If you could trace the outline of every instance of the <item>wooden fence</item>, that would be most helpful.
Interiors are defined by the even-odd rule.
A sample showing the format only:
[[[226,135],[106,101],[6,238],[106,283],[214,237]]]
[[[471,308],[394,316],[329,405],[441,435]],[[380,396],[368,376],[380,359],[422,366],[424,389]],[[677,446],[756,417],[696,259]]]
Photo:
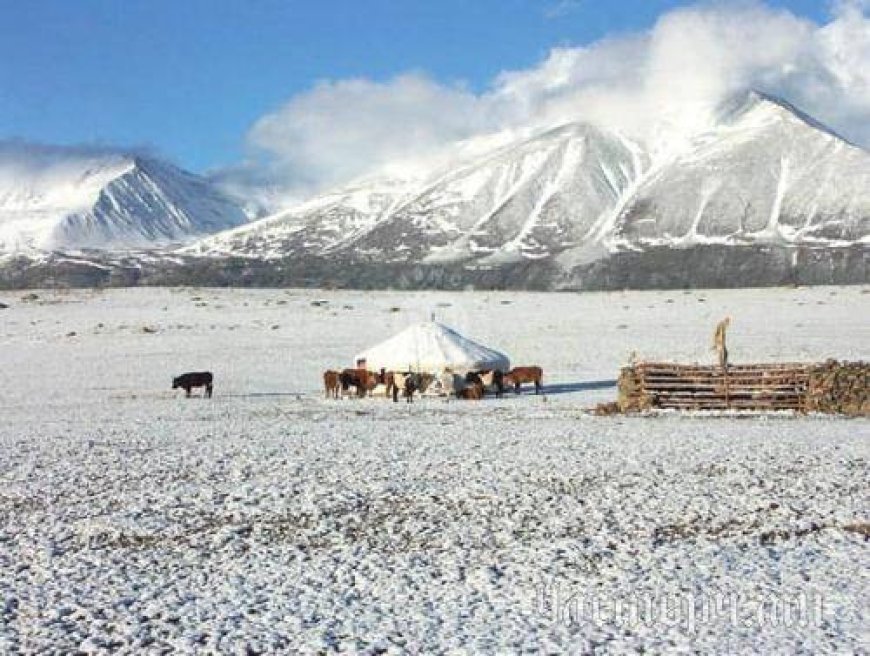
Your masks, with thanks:
[[[686,410],[725,410],[729,409],[767,411],[784,410],[805,411],[842,412],[850,414],[866,414],[870,408],[867,382],[870,365],[863,363],[841,363],[830,361],[823,364],[791,363],[729,365],[727,369],[715,366],[646,362],[622,369],[619,380],[619,406],[622,411],[634,411],[656,408]]]

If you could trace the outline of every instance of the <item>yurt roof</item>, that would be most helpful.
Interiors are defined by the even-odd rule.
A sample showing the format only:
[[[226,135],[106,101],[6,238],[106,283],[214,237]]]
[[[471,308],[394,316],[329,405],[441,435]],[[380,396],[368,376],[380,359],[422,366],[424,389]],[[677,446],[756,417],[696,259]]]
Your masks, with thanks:
[[[499,369],[506,372],[510,366],[509,358],[505,354],[482,345],[435,321],[431,321],[410,326],[387,340],[356,355],[354,362],[365,360],[367,369],[376,371],[382,368],[387,370],[437,372],[449,367],[458,372],[483,369]]]

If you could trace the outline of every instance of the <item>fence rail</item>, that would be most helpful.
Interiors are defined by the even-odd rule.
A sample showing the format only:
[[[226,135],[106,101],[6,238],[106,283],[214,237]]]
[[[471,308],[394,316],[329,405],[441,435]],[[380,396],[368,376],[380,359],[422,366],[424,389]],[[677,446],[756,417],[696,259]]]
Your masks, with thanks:
[[[829,361],[820,364],[794,363],[750,364],[732,365],[726,368],[710,365],[644,362],[622,369],[619,380],[619,406],[622,411],[642,410],[655,408],[686,410],[718,410],[729,409],[773,411],[778,410],[834,412],[863,415],[870,413],[870,393],[868,387],[870,364]]]

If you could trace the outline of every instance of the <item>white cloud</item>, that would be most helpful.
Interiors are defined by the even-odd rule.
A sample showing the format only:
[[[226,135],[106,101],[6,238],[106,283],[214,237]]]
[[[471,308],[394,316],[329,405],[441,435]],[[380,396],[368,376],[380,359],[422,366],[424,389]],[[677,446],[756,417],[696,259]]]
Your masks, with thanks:
[[[278,110],[261,118],[249,132],[248,142],[256,151],[265,155],[273,177],[283,174],[303,191],[346,180],[396,159],[408,158],[490,128],[480,107],[484,100],[460,86],[440,84],[420,74],[405,74],[386,82],[357,79],[318,83],[314,88],[293,98]]]
[[[576,11],[582,6],[582,0],[558,0],[544,8],[544,14],[545,18],[552,19],[560,18]]]
[[[86,159],[98,159],[110,157],[160,157],[147,147],[126,147],[98,144],[60,145],[46,144],[16,139],[0,139],[0,164],[7,166],[17,166],[23,170],[30,169],[37,170],[43,168],[50,168],[59,162],[72,161],[80,161]]]
[[[649,140],[669,126],[684,134],[703,127],[717,105],[734,93],[750,88],[781,96],[858,144],[870,146],[870,21],[867,0],[841,0],[832,4],[832,19],[823,26],[784,10],[776,10],[758,2],[731,2],[699,5],[665,13],[649,31],[606,39],[581,47],[555,47],[543,61],[528,69],[502,72],[483,93],[475,93],[458,84],[442,84],[420,73],[405,74],[383,83],[362,79],[322,82],[258,121],[247,136],[253,153],[245,168],[249,180],[269,178],[278,197],[296,198],[377,169],[389,162],[435,153],[452,142],[494,131],[577,120],[595,122]]]

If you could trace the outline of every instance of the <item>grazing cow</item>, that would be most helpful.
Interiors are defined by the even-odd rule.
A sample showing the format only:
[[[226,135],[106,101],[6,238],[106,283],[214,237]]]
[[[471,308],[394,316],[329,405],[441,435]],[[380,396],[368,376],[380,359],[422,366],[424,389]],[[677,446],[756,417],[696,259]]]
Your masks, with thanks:
[[[435,379],[434,375],[430,373],[417,373],[418,379],[418,391],[421,393],[425,393],[428,389]]]
[[[414,393],[422,393],[426,391],[435,378],[432,374],[411,372],[389,372],[387,375],[391,382],[391,386],[387,389],[388,396],[392,396],[394,402],[398,402],[398,396],[400,391],[408,403],[412,402]]]
[[[478,383],[473,383],[460,390],[457,396],[462,399],[469,400],[482,400],[484,392],[482,384]]]
[[[342,396],[349,393],[349,389],[353,387],[357,396],[365,396],[365,391],[364,382],[360,375],[360,370],[354,369],[344,369],[339,373],[339,378]]]
[[[459,396],[460,392],[466,387],[466,382],[464,377],[451,371],[453,370],[445,369],[439,376],[439,380],[442,391],[446,396]]]
[[[377,373],[370,371],[362,370],[362,374],[361,377],[363,381],[363,385],[367,394],[372,392],[378,385],[379,381]]]
[[[534,383],[535,387],[535,393],[539,394],[543,392],[542,379],[543,381],[543,372],[540,366],[525,366],[514,368],[504,376],[504,385],[513,385],[516,394],[520,394],[520,388],[523,383]]]
[[[363,369],[345,369],[339,374],[339,378],[342,394],[347,393],[350,386],[356,388],[358,397],[365,397],[367,393],[374,389],[378,382],[378,376],[374,372],[370,372]]]
[[[187,398],[191,396],[191,389],[197,387],[204,387],[204,395],[211,399],[213,388],[213,376],[211,372],[189,372],[173,378],[172,389],[176,389],[181,388],[185,390]]]
[[[384,385],[387,398],[389,398],[394,395],[395,375],[393,371],[386,371],[383,367],[378,375],[378,383]]]
[[[410,372],[393,372],[392,398],[394,402],[398,402],[399,391],[409,404],[413,401],[413,393],[418,390],[417,382],[418,384],[417,375]]]
[[[326,398],[334,398],[338,400],[341,388],[340,372],[332,370],[326,370],[323,375],[325,394]]]
[[[497,398],[501,398],[504,392],[504,373],[500,370],[491,370],[482,375],[482,380],[487,387],[494,388],[496,393]]]
[[[340,393],[342,397],[348,393],[350,387],[356,386],[357,378],[353,370],[344,369],[339,373]],[[359,391],[357,387],[357,392]]]
[[[489,389],[494,389],[498,399],[502,397],[504,390],[504,375],[502,371],[498,370],[482,370],[475,372],[469,372],[465,379],[467,383],[477,383],[481,385],[485,391]]]

